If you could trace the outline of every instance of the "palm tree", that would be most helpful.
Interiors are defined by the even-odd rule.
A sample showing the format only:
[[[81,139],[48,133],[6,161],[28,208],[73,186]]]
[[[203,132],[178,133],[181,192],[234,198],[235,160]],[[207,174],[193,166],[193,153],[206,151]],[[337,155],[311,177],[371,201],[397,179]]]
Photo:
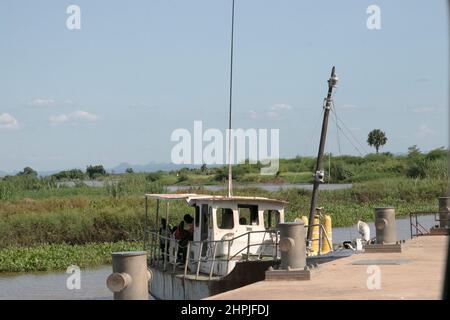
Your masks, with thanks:
[[[387,138],[384,132],[379,129],[373,129],[368,135],[367,144],[368,142],[369,146],[373,146],[376,148],[376,152],[378,155],[379,149],[380,147],[385,145],[386,144],[388,139]]]

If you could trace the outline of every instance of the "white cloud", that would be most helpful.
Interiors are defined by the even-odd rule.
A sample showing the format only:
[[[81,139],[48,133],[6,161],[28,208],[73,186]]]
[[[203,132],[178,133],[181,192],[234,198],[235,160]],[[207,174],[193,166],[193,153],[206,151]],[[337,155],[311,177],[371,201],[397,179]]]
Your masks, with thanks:
[[[253,109],[248,111],[248,115],[251,119],[255,119],[267,116],[267,117],[272,118],[278,118],[281,114],[282,113],[292,109],[293,108],[291,105],[280,103],[276,104],[274,104],[267,109],[265,110],[261,110],[257,111]]]
[[[425,77],[421,77],[417,79],[416,78],[416,82],[420,82],[425,83],[429,81],[429,78]]]
[[[19,124],[17,120],[13,116],[8,113],[3,113],[1,114],[0,115],[0,129],[15,130],[19,129]]]
[[[136,103],[129,105],[128,108],[134,110],[148,109],[152,109],[156,107],[157,106],[152,106],[142,103]]]
[[[267,116],[271,118],[275,118],[279,117],[280,114],[285,111],[293,109],[292,108],[292,106],[287,104],[279,103],[277,104],[275,104],[270,107],[268,113],[267,111]]]
[[[256,119],[258,116],[257,112],[254,110],[249,110],[248,113],[250,118],[252,119]]]
[[[275,104],[270,107],[270,110],[273,111],[277,111],[288,110],[292,109],[292,106],[287,104],[283,104],[281,103],[279,104]]]
[[[275,118],[279,117],[279,112],[273,111],[269,111],[268,113],[267,111],[267,116],[271,118]]]
[[[54,99],[47,99],[37,98],[35,99],[34,99],[28,103],[30,106],[38,108],[45,107],[51,107],[55,106],[56,102]]]
[[[29,106],[36,108],[45,108],[54,107],[71,106],[76,105],[74,101],[70,99],[66,99],[62,101],[58,101],[54,99],[50,98],[36,98],[29,102],[28,103]]]
[[[422,124],[418,129],[416,133],[416,136],[420,138],[426,138],[430,136],[432,136],[436,134],[436,131],[435,131],[429,127],[425,124]]]
[[[98,116],[87,112],[79,110],[74,112],[66,114],[62,114],[53,116],[50,116],[49,121],[53,124],[64,124],[66,123],[73,124],[81,122],[92,122],[97,120]]]
[[[63,101],[64,104],[69,105],[73,105],[76,103],[74,101],[70,99],[67,99]]]
[[[420,108],[415,108],[411,110],[415,113],[429,113],[437,111],[437,108],[435,107],[418,107]]]

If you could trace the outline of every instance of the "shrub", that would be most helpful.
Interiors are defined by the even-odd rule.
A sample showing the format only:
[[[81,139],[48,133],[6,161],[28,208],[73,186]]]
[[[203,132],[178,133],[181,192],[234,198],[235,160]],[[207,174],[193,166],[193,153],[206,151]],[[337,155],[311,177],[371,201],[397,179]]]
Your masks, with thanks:
[[[448,160],[448,155],[449,155],[448,151],[443,148],[445,147],[441,147],[430,151],[431,152],[427,153],[425,157],[426,159],[431,161],[436,160]]]
[[[158,171],[156,172],[152,172],[147,175],[146,179],[151,182],[154,182],[160,180],[162,176],[162,172]]]
[[[62,171],[51,176],[54,177],[57,181],[66,179],[71,180],[83,180],[85,177],[85,175],[81,170],[77,169],[71,169],[73,170],[68,170]]]
[[[17,173],[17,176],[28,176],[37,177],[37,172],[31,168],[29,167],[25,167],[22,172]]]
[[[178,184],[179,183],[184,182],[188,180],[188,176],[184,173],[180,173],[177,179]]]
[[[331,178],[333,182],[339,182],[344,181],[351,178],[354,174],[349,170],[347,169],[345,164],[343,162],[337,161],[339,162],[332,162],[331,165],[330,171]]]
[[[91,166],[91,165],[87,167],[86,172],[90,179],[92,179],[96,178],[100,176],[104,176],[106,175],[106,171],[103,166],[104,165],[99,165]]]

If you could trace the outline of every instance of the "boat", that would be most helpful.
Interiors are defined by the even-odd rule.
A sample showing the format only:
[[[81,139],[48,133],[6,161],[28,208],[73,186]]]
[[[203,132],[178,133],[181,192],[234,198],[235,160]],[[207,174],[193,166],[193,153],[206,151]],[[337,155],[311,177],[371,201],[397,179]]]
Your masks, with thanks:
[[[232,170],[229,162],[228,195],[224,196],[189,193],[145,194],[145,216],[144,245],[149,254],[149,270],[151,274],[150,293],[156,299],[172,299],[195,300],[201,299],[265,279],[265,273],[270,267],[275,268],[280,264],[279,236],[278,223],[285,223],[285,201],[261,197],[232,196]],[[341,248],[335,249],[327,232],[318,218],[321,214],[321,208],[316,207],[319,187],[323,180],[324,174],[322,166],[323,150],[325,142],[328,114],[331,107],[331,92],[337,80],[333,66],[329,84],[328,94],[324,106],[325,110],[311,202],[310,220],[305,225],[308,231],[305,241],[307,245],[307,265],[315,265],[351,255],[355,250]],[[186,215],[189,219],[183,222],[190,225],[192,237],[186,241],[176,238],[174,233],[169,232],[170,205],[175,201],[184,203]],[[156,201],[154,219],[151,224],[156,228],[149,230],[149,201]],[[324,241],[328,242],[327,252],[320,252]],[[165,224],[160,231],[160,219],[165,219]],[[185,229],[182,224],[178,229]]]
[[[276,268],[280,265],[279,235],[277,225],[284,222],[285,201],[261,197],[225,196],[194,194],[145,194],[146,226],[149,226],[149,201],[156,201],[153,225],[157,227],[151,231],[145,230],[145,247],[149,254],[148,266],[151,277],[149,292],[155,299],[168,300],[197,300],[247,285],[265,279],[265,273],[270,267]],[[192,214],[193,238],[184,246],[171,234],[165,237],[159,231],[161,218],[166,220],[166,228],[169,229],[170,206],[174,202],[181,202],[188,215]],[[325,254],[319,254],[307,257],[307,264],[314,266],[353,254],[353,250],[334,250]],[[186,259],[180,263],[180,253],[184,249],[186,253]],[[315,241],[323,240],[323,233],[320,238],[311,239]]]
[[[165,219],[169,224],[170,210],[170,204],[174,201],[182,201],[186,207],[193,214],[193,237],[184,248],[175,238],[173,233],[170,237],[165,237],[155,231],[148,232],[149,244],[148,250],[150,255],[149,268],[151,274],[150,293],[154,298],[165,300],[169,299],[196,300],[240,287],[258,281],[264,280],[266,270],[270,267],[276,266],[279,262],[280,254],[278,247],[279,237],[276,227],[278,223],[284,222],[284,201],[260,197],[223,196],[190,194],[146,194],[145,199],[146,203],[156,200],[155,225],[159,226],[161,206],[165,205]],[[184,249],[187,254],[185,261],[179,264],[179,254]]]
[[[275,268],[280,264],[279,236],[278,223],[285,223],[285,201],[261,197],[252,197],[234,196],[232,192],[232,168],[230,158],[228,164],[228,195],[224,196],[187,193],[145,194],[144,248],[148,253],[148,266],[150,274],[149,292],[155,299],[170,300],[174,299],[185,300],[197,300],[263,280],[268,269]],[[324,106],[324,115],[312,197],[309,224],[304,226],[309,229],[306,239],[308,251],[307,263],[316,265],[352,254],[353,250],[333,250],[333,244],[322,224],[315,222],[318,189],[324,178],[322,162],[329,113],[332,104],[331,95],[337,81],[334,66],[328,84],[328,93]],[[170,210],[171,206],[180,206],[180,201],[186,214],[184,224],[189,225],[190,238],[177,239],[174,232],[170,232],[169,227],[171,215]],[[231,133],[232,71],[231,66],[230,84],[230,99],[229,128]],[[328,241],[329,252],[322,254],[320,241]],[[149,202],[154,202],[155,211],[151,222],[149,218]],[[232,19],[231,65],[233,56],[233,38],[234,4],[233,0]],[[311,250],[313,242],[319,249],[315,251]],[[182,230],[186,227],[181,223],[178,230]],[[162,218],[166,223],[162,225]]]

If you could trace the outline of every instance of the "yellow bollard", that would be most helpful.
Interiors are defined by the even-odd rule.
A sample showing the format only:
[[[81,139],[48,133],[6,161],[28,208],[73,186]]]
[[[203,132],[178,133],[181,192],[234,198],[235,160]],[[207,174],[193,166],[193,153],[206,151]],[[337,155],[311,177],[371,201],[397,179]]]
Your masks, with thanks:
[[[332,220],[330,215],[324,215],[323,218],[323,224],[325,232],[322,232],[322,237],[321,241],[322,245],[321,253],[324,254],[328,253],[328,252],[332,251]],[[327,240],[328,237],[328,242]]]
[[[319,250],[320,229],[319,223],[320,224],[319,216],[315,214],[314,219],[312,225],[315,225],[313,226],[312,227],[312,239],[311,239],[312,249],[311,256],[312,254],[314,256],[318,254]]]
[[[308,226],[308,217],[304,216],[301,216],[301,220],[302,220],[305,226]]]

